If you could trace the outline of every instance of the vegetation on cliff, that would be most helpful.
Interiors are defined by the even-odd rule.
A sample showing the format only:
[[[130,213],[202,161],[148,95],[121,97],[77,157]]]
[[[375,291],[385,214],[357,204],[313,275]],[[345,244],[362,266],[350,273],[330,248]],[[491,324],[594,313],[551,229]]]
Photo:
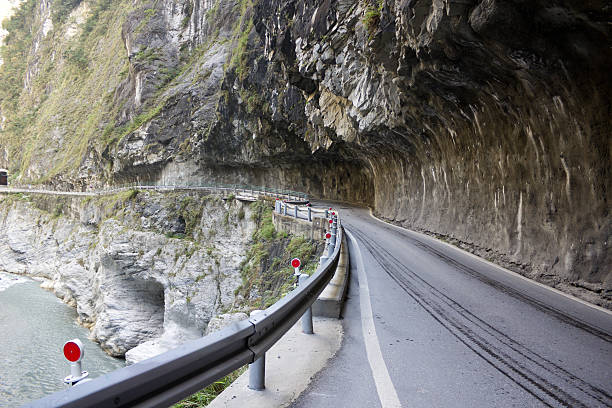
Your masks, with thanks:
[[[175,80],[180,77],[193,86],[210,79],[211,70],[199,71],[213,45],[223,43],[232,49],[223,63],[224,69],[245,77],[249,60],[248,38],[253,29],[251,0],[241,0],[229,11],[219,0],[205,14],[208,26],[205,33],[191,35],[189,26],[194,9],[191,0],[180,2],[178,11],[183,17],[179,30],[183,31],[179,39],[168,38],[169,44],[155,44],[159,28],[167,17],[163,3],[152,1],[134,3],[124,0],[58,0],[51,2],[49,7],[39,7],[39,0],[27,0],[3,26],[9,33],[1,50],[4,63],[0,68],[0,112],[4,118],[0,125],[0,143],[5,150],[0,156],[0,165],[10,168],[12,176],[29,183],[82,183],[84,178],[106,181],[112,178],[113,152],[119,142],[156,118],[166,109],[177,102],[173,93],[167,91],[180,84]],[[146,154],[157,154],[169,146],[151,141],[144,146]],[[176,150],[187,154],[191,149],[190,142],[180,135]],[[227,33],[220,31],[220,23],[229,16],[232,21]]]
[[[0,133],[0,139],[7,150],[11,172],[20,174],[23,180],[42,182],[51,180],[55,176],[78,169],[86,155],[95,147],[100,145],[100,135],[107,124],[118,114],[120,107],[113,103],[116,91],[128,73],[128,58],[125,54],[121,32],[122,23],[132,8],[132,3],[118,0],[60,1],[51,3],[51,11],[39,6],[37,0],[27,0],[13,17],[4,23],[9,32],[2,52],[5,63],[0,69],[0,79],[9,86],[3,89],[0,95],[0,108],[7,121]]]
[[[8,24],[11,31],[3,51],[8,61],[0,70],[6,89],[0,98],[2,116],[0,163],[21,179],[77,186],[139,178],[153,180],[168,176],[259,184],[263,181],[327,198],[370,204],[382,216],[414,229],[441,235],[472,250],[490,252],[497,263],[561,289],[586,286],[610,300],[612,276],[608,267],[612,258],[607,242],[612,229],[608,210],[610,199],[609,109],[611,61],[609,11],[598,2],[531,1],[522,3],[489,1],[465,2],[366,0],[356,2],[253,0],[225,1],[179,0],[175,2],[111,0],[54,0],[50,11],[29,0]]]
[[[247,367],[245,366],[216,381],[202,390],[174,405],[173,408],[199,408],[204,407],[211,403],[215,397],[216,397],[232,383],[242,374],[246,371]]]
[[[257,227],[252,237],[252,243],[249,247],[246,258],[241,265],[242,284],[235,292],[242,296],[251,309],[263,309],[270,306],[291,290],[295,285],[294,270],[290,264],[291,259],[298,257],[302,262],[302,272],[310,275],[315,271],[323,248],[322,242],[318,242],[299,236],[290,236],[286,233],[277,231],[272,221],[272,209],[267,201],[260,200],[252,205],[252,217]]]

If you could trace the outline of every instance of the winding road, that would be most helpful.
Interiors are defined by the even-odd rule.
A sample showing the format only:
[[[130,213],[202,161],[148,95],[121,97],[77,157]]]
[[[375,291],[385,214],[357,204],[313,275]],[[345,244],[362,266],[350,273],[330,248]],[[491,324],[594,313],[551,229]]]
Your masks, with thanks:
[[[372,217],[367,209],[335,205],[340,211],[349,240],[351,275],[348,297],[343,313],[345,336],[341,349],[328,366],[316,376],[310,388],[294,403],[293,407],[606,407],[612,406],[612,313],[531,281],[433,238],[384,223]]]

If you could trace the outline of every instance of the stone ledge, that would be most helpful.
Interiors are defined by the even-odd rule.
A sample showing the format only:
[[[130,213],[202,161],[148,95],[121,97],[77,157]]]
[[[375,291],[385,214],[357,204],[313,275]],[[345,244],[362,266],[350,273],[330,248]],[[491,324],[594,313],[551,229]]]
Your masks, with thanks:
[[[276,229],[282,231],[295,235],[300,235],[310,239],[317,240],[324,239],[324,235],[327,226],[325,218],[313,218],[312,223],[306,220],[298,219],[288,215],[287,216],[273,212],[273,222]]]

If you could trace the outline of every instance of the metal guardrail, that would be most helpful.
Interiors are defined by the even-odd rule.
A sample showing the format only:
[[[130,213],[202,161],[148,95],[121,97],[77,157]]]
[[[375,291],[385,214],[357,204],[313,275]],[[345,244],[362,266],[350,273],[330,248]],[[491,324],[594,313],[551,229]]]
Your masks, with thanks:
[[[31,193],[64,195],[87,196],[92,196],[112,194],[133,189],[160,191],[178,190],[222,192],[230,194],[242,194],[261,195],[281,198],[298,201],[308,201],[309,197],[304,193],[290,190],[270,188],[259,186],[255,186],[230,184],[152,184],[130,183],[96,190],[82,191],[50,190],[37,188],[35,185],[18,185],[7,187],[0,187],[0,192]]]
[[[278,200],[275,203],[275,212],[282,215],[293,217],[297,219],[302,219],[308,221],[312,221],[313,217],[324,218],[329,218],[329,210],[325,209],[317,209],[310,207],[310,205],[301,206],[297,204],[292,204]]]
[[[302,284],[273,305],[260,313],[201,339],[193,340],[163,354],[112,372],[93,380],[50,395],[25,405],[32,408],[52,408],[166,407],[194,393],[245,364],[251,364],[273,346],[295,323],[314,302],[332,278],[339,260],[341,245],[336,245],[329,257],[324,258],[315,273]],[[336,215],[334,224],[337,228],[335,242],[341,242],[343,232]]]

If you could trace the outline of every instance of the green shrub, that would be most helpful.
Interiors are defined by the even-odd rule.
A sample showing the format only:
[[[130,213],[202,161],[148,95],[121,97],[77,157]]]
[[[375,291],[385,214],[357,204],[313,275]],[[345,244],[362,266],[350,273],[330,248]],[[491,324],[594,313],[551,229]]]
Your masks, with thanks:
[[[75,7],[76,8],[83,0],[56,0],[53,2],[52,13],[52,20],[55,26],[65,21]]]
[[[87,69],[89,65],[89,61],[85,51],[82,47],[79,46],[75,48],[71,48],[65,51],[63,55],[66,60],[77,68],[82,70]]]
[[[371,37],[378,27],[380,23],[381,14],[383,7],[383,0],[378,0],[377,7],[373,5],[369,5],[366,11],[363,19],[363,23],[370,37]]]
[[[274,239],[276,235],[276,230],[273,224],[269,223],[271,224],[266,224],[259,230],[259,234],[258,237],[263,239],[270,240]]]
[[[61,216],[63,213],[63,203],[60,203],[56,205],[52,214],[53,219],[54,218],[57,218]]]

